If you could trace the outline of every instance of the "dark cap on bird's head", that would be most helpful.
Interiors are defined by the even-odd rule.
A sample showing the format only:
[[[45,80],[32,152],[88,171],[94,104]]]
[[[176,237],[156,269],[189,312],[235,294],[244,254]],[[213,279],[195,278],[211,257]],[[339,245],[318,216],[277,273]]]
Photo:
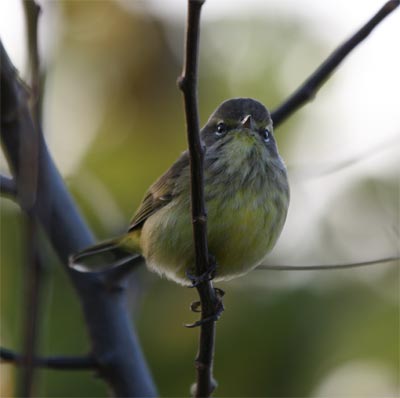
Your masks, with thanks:
[[[266,134],[273,139],[269,141],[274,142],[272,134],[272,120],[269,112],[261,102],[250,98],[235,98],[224,101],[218,107],[210,117],[208,121],[201,131],[201,135],[204,142],[208,147],[221,140],[226,141],[230,136],[229,132],[234,131],[241,131],[244,129],[247,131],[257,132],[264,139]]]
[[[271,117],[269,112],[264,105],[260,102],[256,100],[249,98],[234,98],[225,101],[219,106],[211,116],[210,119],[219,119],[217,118],[232,120],[241,120],[248,115],[250,115],[256,123],[265,122],[269,123]]]

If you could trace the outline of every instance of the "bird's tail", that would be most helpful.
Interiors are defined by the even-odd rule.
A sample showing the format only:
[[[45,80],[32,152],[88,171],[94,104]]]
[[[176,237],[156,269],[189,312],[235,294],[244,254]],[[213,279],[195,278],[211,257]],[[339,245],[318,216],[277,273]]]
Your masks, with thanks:
[[[132,244],[132,240],[125,236],[120,238],[111,239],[89,247],[75,254],[70,257],[70,265],[74,268],[83,271],[102,271],[129,262],[142,262],[143,258],[138,252]]]

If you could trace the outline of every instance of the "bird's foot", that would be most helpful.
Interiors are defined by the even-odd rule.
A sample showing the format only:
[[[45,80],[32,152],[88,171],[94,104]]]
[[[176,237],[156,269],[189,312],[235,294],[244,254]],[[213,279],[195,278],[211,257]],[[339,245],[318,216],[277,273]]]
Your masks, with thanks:
[[[195,322],[190,324],[185,324],[185,327],[190,328],[198,327],[204,324],[211,322],[216,322],[221,316],[224,309],[222,298],[225,293],[222,289],[214,288],[214,298],[213,309],[211,315],[206,316]],[[201,301],[196,301],[192,302],[190,307],[193,312],[201,312]]]
[[[191,282],[191,288],[199,286],[202,283],[210,281],[214,278],[217,270],[217,266],[216,261],[214,256],[210,254],[209,257],[209,267],[207,271],[200,275],[196,275],[192,274],[189,270],[186,270],[186,276]]]

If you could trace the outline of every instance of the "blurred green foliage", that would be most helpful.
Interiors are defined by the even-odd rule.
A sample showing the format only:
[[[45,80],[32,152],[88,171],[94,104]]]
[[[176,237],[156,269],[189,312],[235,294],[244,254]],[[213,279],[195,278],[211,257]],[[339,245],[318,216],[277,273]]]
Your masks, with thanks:
[[[184,118],[181,96],[174,83],[181,70],[183,26],[143,13],[128,12],[115,2],[66,1],[50,3],[48,7],[58,7],[63,28],[48,67],[48,84],[56,116],[64,111],[63,94],[50,86],[56,78],[64,80],[78,99],[87,90],[93,90],[91,107],[97,108],[96,126],[94,137],[83,153],[76,150],[76,167],[67,170],[59,163],[68,184],[88,222],[100,239],[123,230],[149,184],[171,164],[185,147]],[[334,271],[328,275],[319,272],[310,280],[297,273],[291,275],[257,271],[249,276],[223,286],[226,291],[226,311],[218,325],[215,365],[215,375],[219,383],[217,396],[312,396],[321,382],[337,368],[355,361],[371,361],[386,369],[394,389],[398,387],[398,269],[392,267],[371,278],[359,278],[363,270]],[[208,115],[222,100],[235,96],[253,96],[273,107],[287,95],[282,89],[283,75],[282,68],[291,52],[297,50],[303,55],[291,80],[300,82],[322,58],[323,46],[308,37],[307,29],[291,20],[268,20],[268,16],[238,20],[222,20],[203,25],[199,90],[201,122],[205,122]],[[188,309],[190,302],[197,299],[194,291],[182,288],[142,271],[134,275],[130,302],[143,348],[162,396],[186,396],[195,377],[193,362],[197,346],[197,332],[181,327],[195,316]],[[46,288],[40,351],[44,355],[76,355],[87,352],[89,344],[78,300],[54,254],[47,247]],[[24,241],[23,220],[15,206],[3,202],[1,213],[1,344],[20,351],[23,307]],[[37,396],[50,397],[107,396],[106,386],[89,372],[71,372],[38,370]],[[283,155],[288,152],[295,125],[302,116],[297,115],[279,130],[278,141]],[[61,148],[67,141],[75,149],[82,145],[75,135],[71,143],[66,136],[59,139]],[[57,131],[53,131],[52,146],[57,163]],[[71,129],[78,128],[82,121],[70,119]],[[330,236],[321,224],[320,234],[330,241]],[[1,366],[3,374],[11,368]]]

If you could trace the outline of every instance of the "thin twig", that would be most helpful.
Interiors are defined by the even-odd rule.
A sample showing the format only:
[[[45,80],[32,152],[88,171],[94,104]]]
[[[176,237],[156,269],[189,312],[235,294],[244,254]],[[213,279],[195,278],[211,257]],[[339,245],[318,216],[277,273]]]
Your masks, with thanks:
[[[299,266],[293,265],[294,266],[286,265],[272,265],[267,264],[258,266],[255,270],[264,270],[287,271],[308,271],[327,270],[346,269],[359,267],[376,265],[400,260],[400,256],[393,256],[379,259],[372,260],[352,263],[334,264],[314,265]]]
[[[20,392],[17,396],[30,397],[34,395],[33,390],[34,382],[35,366],[34,359],[38,344],[39,331],[41,322],[42,314],[44,286],[46,280],[42,262],[40,261],[38,247],[38,224],[36,219],[32,215],[27,215],[25,222],[26,230],[26,264],[24,275],[24,311],[23,342],[23,357],[21,379],[18,383],[18,387]]]
[[[27,30],[27,36],[29,60],[31,80],[30,85],[32,93],[32,101],[33,99],[32,107],[34,116],[36,120],[36,124],[40,124],[42,115],[41,111],[43,99],[42,93],[43,83],[43,77],[40,70],[40,62],[38,42],[38,27],[39,17],[41,13],[41,8],[36,2],[36,0],[27,0],[23,2],[25,11]]]
[[[56,370],[76,370],[95,369],[98,365],[94,358],[90,356],[74,357],[55,356],[53,357],[34,357],[33,360],[34,365],[38,367],[48,368]],[[17,365],[21,365],[25,363],[26,359],[24,356],[16,353],[11,350],[3,348],[0,348],[0,358],[1,362],[8,363],[13,363]]]
[[[23,357],[21,379],[17,384],[19,392],[17,396],[29,397],[33,396],[35,370],[34,359],[38,343],[39,330],[41,322],[44,276],[43,265],[39,258],[38,223],[32,212],[37,196],[37,187],[39,164],[38,156],[39,150],[39,110],[37,106],[32,106],[31,113],[34,124],[34,131],[33,138],[30,142],[20,143],[20,173],[17,181],[19,194],[24,203],[23,208],[26,214],[25,222],[26,230],[26,267],[23,275],[24,281],[24,307],[23,346]],[[27,24],[29,58],[31,77],[31,86],[36,88],[36,97],[40,98],[41,94],[38,90],[39,84],[38,25],[40,9],[34,0],[24,1],[24,6]]]
[[[204,149],[203,145],[200,139],[197,93],[197,71],[199,36],[200,14],[204,1],[198,0],[188,0],[189,6],[186,38],[185,57],[183,72],[179,79],[179,87],[182,91],[184,96],[186,121],[187,127],[187,137],[190,157],[192,214],[194,242],[195,242],[196,268],[198,275],[205,273],[209,269],[208,258],[207,233],[207,219],[204,195],[204,175],[203,171]]]
[[[191,194],[193,233],[196,261],[196,272],[199,277],[210,271],[210,257],[208,252],[207,233],[207,218],[204,195],[204,180],[203,169],[204,149],[200,139],[197,95],[199,32],[201,10],[204,0],[188,0],[188,13],[185,46],[185,57],[183,71],[178,82],[184,96],[187,131],[187,136],[190,158],[191,184]],[[198,354],[196,358],[197,380],[194,393],[194,397],[209,397],[214,389],[215,385],[212,374],[214,351],[215,329],[215,319],[207,322],[200,323],[200,337]],[[201,321],[210,320],[216,313],[217,298],[211,281],[207,279],[197,285],[202,310],[201,315]]]
[[[334,51],[317,69],[292,95],[273,111],[271,115],[275,128],[287,119],[301,107],[314,98],[321,87],[337,67],[350,52],[369,35],[374,28],[386,17],[399,6],[400,0],[391,0],[386,3],[375,15],[352,36]]]
[[[19,156],[18,168],[15,170],[17,187],[18,201],[23,210],[28,211],[33,207],[36,200],[38,179],[39,134],[37,115],[35,106],[31,114],[34,126],[32,133],[32,138],[29,142],[24,140],[20,141],[18,146]],[[40,12],[40,7],[32,0],[23,2],[28,24],[28,32],[34,36],[28,38],[29,46],[29,53],[37,52],[34,58],[29,60],[31,72],[36,73],[38,69],[37,40],[37,29],[38,19]],[[19,119],[19,112],[13,112],[13,119]],[[32,82],[36,85],[37,75],[32,74]],[[28,97],[26,93],[23,94]]]
[[[17,188],[14,179],[6,176],[0,175],[0,192],[2,196],[7,196],[14,199],[17,193]]]

